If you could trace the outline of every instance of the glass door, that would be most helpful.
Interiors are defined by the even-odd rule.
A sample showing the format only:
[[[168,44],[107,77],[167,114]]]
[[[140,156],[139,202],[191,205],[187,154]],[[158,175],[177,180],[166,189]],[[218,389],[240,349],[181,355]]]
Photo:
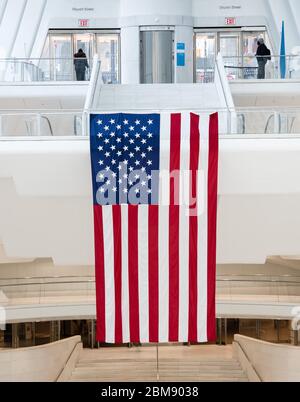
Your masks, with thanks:
[[[79,33],[73,35],[73,50],[74,54],[78,52],[79,48],[80,50],[81,48],[86,55],[88,62],[89,67],[86,71],[85,80],[89,80],[90,78],[90,73],[92,65],[92,61],[94,54],[94,34],[90,33]]]
[[[197,83],[208,82],[212,82],[213,80],[215,63],[216,51],[216,33],[197,33],[195,36],[195,65],[196,63],[195,72],[195,80]]]
[[[162,83],[174,83],[174,31],[170,29],[160,29],[156,28],[154,29],[149,29],[141,30],[140,45],[140,71],[141,83],[147,84]]]
[[[240,77],[240,72],[242,71],[241,66],[242,68],[242,61],[240,53],[240,33],[225,33],[221,32],[219,35],[219,50],[223,57],[228,79],[232,80]]]
[[[120,55],[119,42],[119,34],[97,34],[97,39],[96,43],[98,56],[101,62],[101,69],[103,80],[105,84],[116,84],[120,82],[119,66],[120,60],[119,53]]]
[[[263,38],[266,42],[266,32],[262,31],[257,31],[253,32],[249,31],[243,31],[242,34],[242,43],[243,69],[243,79],[257,79],[257,61],[255,55],[258,47],[257,42],[259,38]]]
[[[58,34],[56,35],[50,35],[50,47],[51,69],[51,80],[58,81],[69,81],[73,79],[73,64],[72,60],[73,56],[72,39],[72,34]]]

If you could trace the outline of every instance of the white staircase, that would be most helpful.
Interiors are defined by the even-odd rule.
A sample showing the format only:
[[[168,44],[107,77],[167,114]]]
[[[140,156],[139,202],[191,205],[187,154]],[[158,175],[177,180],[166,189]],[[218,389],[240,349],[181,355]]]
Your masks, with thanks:
[[[248,380],[239,363],[233,356],[232,347],[204,346],[160,346],[157,353],[157,348],[152,346],[146,347],[140,348],[104,348],[97,350],[83,350],[70,379],[73,382],[129,382],[133,381],[144,382],[247,382]],[[159,361],[157,365],[157,355]]]

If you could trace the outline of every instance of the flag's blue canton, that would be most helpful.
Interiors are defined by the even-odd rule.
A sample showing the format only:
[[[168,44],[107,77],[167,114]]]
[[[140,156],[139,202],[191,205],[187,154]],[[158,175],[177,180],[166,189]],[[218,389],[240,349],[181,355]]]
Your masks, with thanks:
[[[160,114],[114,114],[92,115],[90,123],[91,139],[91,149],[94,197],[94,204],[106,205],[123,204],[157,204],[158,200],[160,145]]]

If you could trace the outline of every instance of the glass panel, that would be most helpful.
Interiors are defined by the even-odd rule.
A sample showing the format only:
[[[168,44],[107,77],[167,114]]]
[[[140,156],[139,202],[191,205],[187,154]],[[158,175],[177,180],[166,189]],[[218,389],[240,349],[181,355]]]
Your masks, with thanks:
[[[77,53],[79,49],[82,49],[85,54],[88,61],[88,68],[83,67],[84,71],[84,78],[85,80],[89,80],[90,76],[90,67],[91,65],[94,52],[94,34],[85,33],[83,34],[75,34],[74,37],[74,52]]]
[[[253,338],[257,338],[257,322],[256,320],[244,319],[240,319],[239,322],[239,334],[242,335]]]
[[[50,343],[50,322],[37,322],[35,325],[35,345],[37,346],[46,344]]]
[[[243,54],[243,79],[257,79],[257,61],[255,56],[257,49],[257,42],[259,38],[265,39],[265,32],[243,32],[243,50],[242,48]]]
[[[48,34],[43,50],[41,59],[38,64],[39,76],[39,81],[49,81],[51,78],[51,65],[50,60],[51,56],[50,51],[50,37]]]
[[[196,55],[195,53],[196,60],[196,82],[198,83],[205,82],[209,82],[213,81],[214,73],[215,62],[216,48],[216,35],[213,33],[197,33],[196,36]]]
[[[220,52],[223,56],[226,68],[227,75],[229,80],[233,80],[239,78],[241,70],[240,69],[240,48],[239,50],[240,35],[226,34],[220,33]]]
[[[149,31],[141,32],[141,83],[145,83],[149,84],[154,83],[173,83],[173,72],[174,50],[173,32],[169,31],[154,31]]]
[[[6,324],[6,328],[5,331],[0,331],[0,348],[8,348],[12,347],[12,324]]]
[[[52,60],[51,63],[51,79],[59,81],[69,81],[73,79],[73,64],[72,60],[73,56],[72,51],[72,35],[66,34],[68,35],[62,34],[58,35],[50,35],[50,52]]]
[[[104,83],[110,83],[115,84],[120,82],[119,63],[119,34],[97,34],[97,52],[99,56],[101,63],[101,69]]]

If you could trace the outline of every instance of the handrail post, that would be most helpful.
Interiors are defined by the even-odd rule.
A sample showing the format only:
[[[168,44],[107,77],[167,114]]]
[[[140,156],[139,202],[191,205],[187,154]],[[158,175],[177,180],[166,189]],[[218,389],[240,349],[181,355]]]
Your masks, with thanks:
[[[40,136],[41,136],[41,116],[39,113],[36,115],[37,127],[37,135]]]
[[[233,129],[232,125],[233,127],[232,121],[235,116],[235,120],[236,120],[235,111],[235,107],[232,96],[229,86],[224,66],[224,61],[222,57],[221,53],[219,53],[216,60],[216,68],[219,79],[223,94],[227,111],[227,133],[232,135]]]
[[[98,58],[98,55],[96,54],[93,59],[93,66],[89,84],[82,117],[82,136],[88,136],[89,132],[89,112],[91,108],[94,95],[96,87],[97,79],[99,74],[100,68],[100,62]]]
[[[280,125],[279,118],[280,120],[280,115],[279,113],[275,111],[274,114],[274,134],[280,134]]]

